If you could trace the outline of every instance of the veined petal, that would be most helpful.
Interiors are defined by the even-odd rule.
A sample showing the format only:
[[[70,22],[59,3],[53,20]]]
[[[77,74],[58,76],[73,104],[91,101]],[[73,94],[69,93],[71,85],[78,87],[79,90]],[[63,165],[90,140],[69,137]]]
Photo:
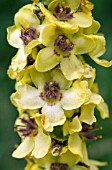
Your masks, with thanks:
[[[63,97],[61,101],[60,100],[63,109],[68,110],[76,109],[80,107],[84,102],[86,97],[86,95],[85,91],[81,87],[74,83],[74,87],[71,88],[65,91],[63,91]]]
[[[78,155],[80,156],[81,160],[83,159],[82,146],[82,141],[78,134],[77,133],[73,133],[75,134],[70,135],[68,141],[68,148],[73,154]]]
[[[16,158],[22,158],[26,156],[33,150],[34,146],[34,137],[26,137],[23,141],[13,153],[12,156]]]
[[[23,42],[20,37],[21,35],[21,30],[15,26],[12,26],[7,28],[7,34],[8,32],[7,37],[8,43],[12,46],[16,48],[20,48],[23,44]]]
[[[74,52],[76,55],[85,54],[90,52],[94,49],[96,45],[94,40],[92,40],[94,39],[87,35],[82,35],[84,34],[80,35],[74,36],[74,40],[73,38],[74,44]]]
[[[94,58],[92,57],[97,58],[99,57],[105,53],[105,46],[106,44],[104,36],[92,35],[90,35],[91,39],[92,37],[95,42],[95,44],[96,44],[94,49],[88,53],[91,58]]]
[[[48,47],[43,49],[38,53],[35,63],[35,69],[36,67],[37,71],[44,72],[50,70],[56,66],[59,62],[60,60],[60,56],[57,56],[54,52],[54,51],[53,47]]]
[[[74,13],[74,17],[75,18],[71,19],[71,23],[73,23],[80,27],[86,28],[87,27],[91,26],[92,24],[92,17],[82,12],[76,12],[78,13]]]
[[[82,63],[76,56],[72,54],[73,55],[69,55],[71,56],[65,58],[63,57],[62,57],[60,65],[61,67],[61,69],[65,77],[69,80],[73,80],[79,78],[83,75],[84,71],[84,69]]]
[[[35,109],[40,108],[44,105],[44,101],[40,98],[40,91],[33,87],[27,84],[23,85],[21,85],[17,87],[17,92],[12,94],[11,99],[13,103],[17,103],[16,104],[19,108],[28,109]]]
[[[58,83],[61,89],[68,89],[72,83],[72,81],[67,80],[62,73],[60,69],[56,69],[52,71],[51,74],[53,80]]]
[[[50,76],[49,72],[44,72],[46,73],[39,72],[34,68],[33,68],[30,73],[31,78],[36,87],[40,89],[43,89],[44,85],[51,80],[51,76]]]
[[[97,108],[100,113],[102,119],[108,118],[109,116],[109,110],[107,104],[105,102],[101,102],[101,103],[97,105]]]
[[[43,133],[43,131],[40,127],[38,130],[38,133],[35,137],[35,145],[31,155],[35,157],[36,158],[40,158],[44,157],[47,153],[51,144],[51,140],[50,136],[47,135]]]
[[[58,104],[50,105],[46,104],[42,109],[42,112],[44,116],[45,114],[44,125],[44,129],[48,131],[53,131],[53,126],[61,125],[65,122],[66,118],[64,114],[64,112],[60,105],[60,103],[56,103]]]
[[[16,14],[14,19],[15,23],[16,26],[22,28],[26,28],[24,29],[31,27],[35,28],[36,29],[39,24],[39,20],[35,14],[33,13],[31,9],[27,8],[21,8]]]
[[[79,120],[88,124],[91,125],[95,122],[96,122],[96,117],[94,115],[94,111],[95,105],[93,104],[89,104],[87,105],[83,105],[81,108],[81,114],[79,118]]]

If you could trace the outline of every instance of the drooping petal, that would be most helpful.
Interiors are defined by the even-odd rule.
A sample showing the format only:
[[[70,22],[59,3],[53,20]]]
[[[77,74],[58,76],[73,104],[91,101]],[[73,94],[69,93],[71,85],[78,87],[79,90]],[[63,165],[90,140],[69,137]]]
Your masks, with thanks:
[[[30,73],[31,78],[36,87],[40,89],[43,89],[44,85],[51,80],[51,76],[50,76],[49,72],[44,72],[46,73],[39,72],[34,68],[33,68]]]
[[[56,69],[52,71],[51,74],[53,80],[58,83],[61,89],[68,89],[72,83],[72,81],[67,80],[62,73],[60,69]]]
[[[90,164],[91,166],[91,164],[95,166],[99,166],[102,167],[107,165],[107,162],[102,162],[94,160],[89,160]],[[92,169],[91,168],[91,170],[92,170]]]
[[[16,158],[24,158],[26,156],[33,150],[34,146],[34,137],[26,137],[23,141],[13,153],[12,156]]]
[[[81,122],[79,120],[78,116],[75,117],[71,120],[73,121],[69,123],[69,133],[72,134],[76,132],[77,132],[81,131],[82,127]]]
[[[99,65],[103,66],[104,67],[111,67],[112,65],[112,60],[110,61],[108,61],[104,59],[102,59],[91,57],[91,59]]]
[[[95,104],[99,104],[104,101],[103,100],[103,99],[99,94],[95,93],[91,93],[91,95],[89,99],[85,104],[90,104],[91,103]]]
[[[43,125],[45,130],[49,131],[53,131],[53,126],[61,125],[65,122],[66,118],[64,114],[64,112],[60,105],[60,103],[59,103],[52,105],[47,105],[49,104],[44,105],[43,109],[42,107],[42,112],[45,117],[43,123],[44,121],[44,125]]]
[[[97,105],[97,108],[99,111],[102,119],[108,118],[109,116],[109,110],[107,104],[105,102],[101,102],[101,103]]]
[[[91,125],[95,122],[96,122],[96,117],[94,115],[94,111],[95,105],[93,104],[89,104],[87,105],[83,105],[81,108],[81,115],[79,116],[79,120],[88,124]]]
[[[93,19],[92,24],[90,27],[84,28],[83,33],[87,35],[89,35],[96,34],[100,28],[100,23],[98,21],[94,20]]]
[[[11,65],[9,68],[8,73],[8,74],[12,79],[13,77],[13,75],[15,75],[14,78],[16,78],[16,75],[26,66],[27,62],[27,56],[24,51],[24,47],[22,46],[18,51],[16,55],[12,58]]]
[[[35,145],[31,155],[35,157],[36,158],[41,158],[45,156],[48,152],[49,148],[51,144],[51,140],[50,136],[47,135],[43,133],[43,131],[40,127],[38,130],[38,133],[35,137]]]
[[[80,157],[82,161],[83,156],[82,149],[82,141],[78,134],[77,133],[73,133],[75,134],[70,135],[68,141],[68,148],[73,154],[77,155],[81,156]]]
[[[17,103],[16,104],[19,108],[28,109],[35,109],[40,108],[44,105],[44,101],[40,98],[40,91],[33,87],[27,84],[23,85],[21,85],[17,87],[17,92],[12,94],[11,99],[13,103]]]
[[[7,28],[7,34],[8,32],[7,37],[8,43],[12,46],[16,48],[20,48],[23,44],[23,42],[20,37],[21,36],[21,32],[20,28],[17,28],[16,26],[12,26]]]
[[[77,25],[77,26],[85,28],[91,26],[92,24],[92,17],[82,12],[76,12],[78,13],[74,13],[74,17],[72,20],[71,18],[71,22]]]
[[[50,70],[56,66],[59,62],[60,60],[60,56],[57,56],[54,52],[54,51],[53,47],[48,47],[43,49],[38,53],[37,58],[35,62],[35,69],[36,67],[37,71],[44,72]]]
[[[63,109],[68,110],[76,109],[80,107],[84,102],[86,97],[86,94],[84,90],[76,83],[74,83],[74,86],[69,89],[65,91],[63,91],[63,97],[61,101],[60,100]]]
[[[89,35],[85,35],[81,34],[83,35],[78,35],[74,36],[74,40],[73,38],[74,42],[74,53],[77,55],[84,54],[88,53],[94,49],[96,45],[95,42],[92,37],[88,36]]]
[[[89,52],[89,56],[92,58],[97,58],[104,54],[105,50],[105,46],[106,44],[104,36],[92,35],[90,35],[91,39],[92,37],[93,39],[94,40],[96,45],[95,44],[95,48],[93,48],[93,50]]]

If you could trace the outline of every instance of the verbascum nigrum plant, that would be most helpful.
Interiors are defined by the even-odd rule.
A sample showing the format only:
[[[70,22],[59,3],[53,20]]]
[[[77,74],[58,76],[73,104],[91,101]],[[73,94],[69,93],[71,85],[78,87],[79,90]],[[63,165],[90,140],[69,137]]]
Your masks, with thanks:
[[[94,160],[90,160],[88,157],[86,142],[88,140],[96,140],[102,137],[96,135],[95,132],[97,129],[97,119],[93,111],[97,109],[102,119],[108,118],[109,114],[108,107],[101,95],[100,96],[98,86],[95,81],[96,73],[96,69],[89,65],[85,60],[85,55],[91,58],[95,62],[100,65],[106,67],[112,66],[112,62],[98,58],[103,55],[105,51],[105,40],[104,35],[98,32],[100,28],[100,23],[93,18],[92,14],[92,10],[94,6],[89,0],[48,0],[40,1],[36,0],[29,4],[24,6],[15,14],[13,26],[8,27],[7,32],[7,38],[10,45],[18,49],[17,54],[12,59],[8,72],[9,77],[16,80],[15,91],[11,96],[11,100],[13,104],[17,109],[19,114],[14,126],[14,128],[21,138],[21,142],[17,147],[13,153],[12,156],[16,158],[25,158],[27,162],[25,170],[98,170],[98,167],[107,165],[105,164],[107,163]]]

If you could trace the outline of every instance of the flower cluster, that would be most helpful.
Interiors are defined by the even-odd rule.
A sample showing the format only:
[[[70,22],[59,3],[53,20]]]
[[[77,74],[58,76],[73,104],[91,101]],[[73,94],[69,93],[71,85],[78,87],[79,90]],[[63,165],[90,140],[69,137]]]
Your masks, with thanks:
[[[112,61],[102,60],[98,58],[105,52],[105,39],[103,35],[98,33],[100,26],[99,22],[95,20],[92,15],[93,4],[87,0],[51,0],[40,2],[37,0],[32,4],[24,5],[16,14],[14,20],[15,25],[8,27],[7,31],[8,33],[7,37],[9,44],[18,49],[17,53],[13,58],[10,66],[8,70],[8,74],[11,79],[16,79],[16,92],[11,95],[11,101],[17,108],[19,115],[15,123],[14,129],[18,132],[22,142],[13,153],[13,157],[20,158],[24,158],[29,162],[24,170],[40,170],[44,169],[49,170],[94,170],[98,169],[98,166],[103,166],[107,164],[88,159],[86,144],[86,140],[95,140],[101,137],[94,134],[97,120],[94,114],[95,107],[99,112],[102,119],[109,117],[108,108],[99,92],[97,85],[94,81],[96,76],[95,69],[85,62],[84,55],[85,54],[98,64],[107,67],[112,66]]]

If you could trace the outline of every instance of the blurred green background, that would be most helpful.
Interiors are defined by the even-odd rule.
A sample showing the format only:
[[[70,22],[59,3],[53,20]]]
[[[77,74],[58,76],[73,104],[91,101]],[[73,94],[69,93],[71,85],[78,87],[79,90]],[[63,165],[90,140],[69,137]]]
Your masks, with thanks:
[[[16,109],[12,105],[9,98],[11,93],[14,91],[14,84],[15,82],[9,79],[6,73],[12,57],[13,57],[17,50],[8,45],[6,38],[6,29],[8,26],[13,25],[13,19],[14,15],[18,10],[18,9],[31,1],[25,0],[0,0],[0,170],[23,170],[25,165],[25,160],[17,160],[11,157],[11,154],[14,149],[14,145],[19,142],[19,138],[17,134],[13,132],[13,125],[17,115]],[[89,142],[89,146],[88,148],[90,157],[100,160],[108,162],[108,167],[102,168],[102,170],[112,170],[112,67],[107,69],[108,68],[101,68],[103,67],[95,65],[91,60],[89,61],[92,66],[97,68],[97,76],[96,80],[99,85],[100,91],[106,102],[108,103],[110,111],[110,119],[104,120],[99,119],[99,124],[103,126],[103,130],[99,133],[103,135],[103,139],[99,140],[95,142]],[[103,57],[109,60],[112,60],[112,4],[112,0],[90,0],[95,4],[95,8],[93,12],[96,20],[100,21],[102,26],[101,31],[105,35],[107,42],[107,51]]]

